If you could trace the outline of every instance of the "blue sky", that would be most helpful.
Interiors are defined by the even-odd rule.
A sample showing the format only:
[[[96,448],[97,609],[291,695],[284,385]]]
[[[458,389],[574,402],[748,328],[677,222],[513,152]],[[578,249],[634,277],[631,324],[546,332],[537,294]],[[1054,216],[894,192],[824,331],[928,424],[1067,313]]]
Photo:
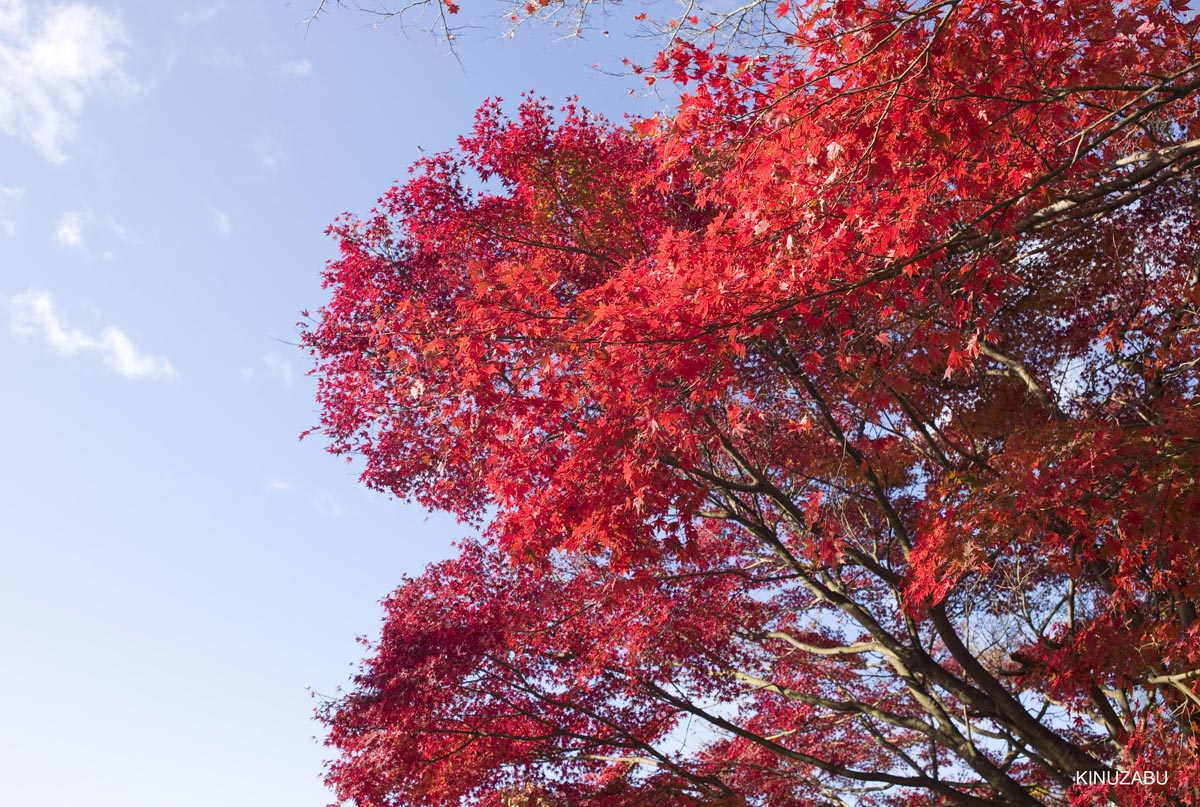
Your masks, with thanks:
[[[406,574],[445,554],[463,527],[359,488],[354,468],[296,437],[317,418],[306,357],[293,346],[300,310],[320,306],[319,271],[334,250],[323,229],[341,211],[364,211],[418,155],[418,146],[440,151],[465,129],[483,98],[534,89],[554,100],[573,94],[609,116],[652,111],[658,101],[627,95],[629,85],[590,67],[616,69],[635,44],[598,33],[565,42],[544,28],[501,40],[499,23],[459,39],[460,65],[438,41],[347,11],[328,15],[307,31],[299,23],[313,1],[161,2],[0,0],[0,430],[0,692],[0,804],[48,807],[222,807],[326,805],[310,691],[332,692],[362,653],[354,637],[376,632],[379,600]]]

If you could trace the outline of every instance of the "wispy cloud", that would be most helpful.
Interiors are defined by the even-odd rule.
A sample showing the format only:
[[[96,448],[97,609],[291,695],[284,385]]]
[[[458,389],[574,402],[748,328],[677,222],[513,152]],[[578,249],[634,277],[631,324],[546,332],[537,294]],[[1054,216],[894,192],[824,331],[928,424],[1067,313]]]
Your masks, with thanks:
[[[288,163],[289,156],[284,138],[277,131],[259,133],[251,143],[251,148],[260,165],[266,170],[274,170]]]
[[[112,233],[123,242],[134,245],[141,244],[141,240],[126,227],[110,216],[105,218],[105,224]]]
[[[81,209],[66,211],[60,216],[55,228],[54,238],[60,246],[88,251],[91,244],[90,236],[99,230],[100,241],[105,242],[105,232],[110,234],[126,244],[137,245],[143,242],[129,229],[109,214],[98,216],[86,205]],[[100,255],[107,259],[112,259],[112,252],[105,250]]]
[[[112,326],[104,327],[98,334],[94,335],[70,326],[59,313],[50,292],[37,289],[29,289],[7,301],[10,331],[23,342],[37,338],[47,343],[54,352],[64,356],[85,355],[96,355],[108,369],[125,378],[168,380],[178,377],[178,373],[167,359],[140,352],[122,330]]]
[[[269,352],[259,358],[259,367],[243,366],[240,371],[242,377],[247,383],[255,381],[260,375],[270,376],[285,386],[290,386],[294,379],[294,370],[291,362],[275,353]]]
[[[285,386],[290,386],[293,381],[293,368],[291,362],[274,353],[267,353],[262,356],[262,362],[270,373]]]
[[[218,232],[222,235],[227,236],[231,234],[233,229],[231,218],[226,212],[214,206],[210,206],[213,214],[213,223]]]
[[[23,191],[19,188],[0,185],[0,232],[7,238],[12,238],[16,231],[16,224],[8,215],[8,209],[20,201],[23,197]]]
[[[282,494],[291,492],[294,486],[288,481],[276,478],[267,480],[263,485],[262,489],[265,494]]]
[[[239,52],[222,47],[205,50],[201,56],[203,63],[221,72],[244,78],[249,72],[249,67],[244,56]]]
[[[289,80],[299,80],[309,76],[312,72],[312,64],[306,57],[302,59],[284,62],[276,66],[272,71],[272,76],[280,79]]]
[[[184,25],[198,25],[212,21],[229,9],[229,3],[224,0],[215,0],[217,1],[201,5],[179,12],[176,16],[177,21]]]
[[[323,492],[319,492],[312,497],[311,502],[314,510],[321,515],[331,517],[339,517],[343,515],[344,511],[341,505],[334,497],[327,493]]]
[[[80,249],[86,248],[86,241],[84,230],[91,217],[90,213],[75,211],[68,211],[62,215],[56,227],[55,236],[56,241],[62,246]]]
[[[29,141],[48,160],[59,163],[66,159],[65,146],[76,130],[87,96],[107,81],[126,81],[121,66],[127,41],[123,27],[118,17],[98,7],[79,3],[49,6],[36,22],[31,17],[25,0],[0,0],[0,108],[0,130]]]

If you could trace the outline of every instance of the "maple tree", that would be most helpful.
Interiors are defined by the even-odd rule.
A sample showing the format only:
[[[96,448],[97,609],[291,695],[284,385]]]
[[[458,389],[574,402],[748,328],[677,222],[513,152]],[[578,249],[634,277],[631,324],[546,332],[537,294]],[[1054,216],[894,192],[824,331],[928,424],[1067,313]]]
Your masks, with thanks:
[[[384,629],[348,694],[326,705],[331,786],[358,805],[1094,805],[1146,806],[1200,804],[1200,535],[1199,288],[1200,51],[1195,18],[1180,2],[839,1],[754,6],[773,27],[718,47],[681,34],[645,73],[686,90],[673,115],[616,126],[571,104],[558,111],[528,96],[511,119],[493,100],[455,150],[426,158],[365,217],[343,216],[330,228],[342,250],[325,275],[330,298],[304,333],[317,362],[323,430],[334,453],[363,457],[365,483],[487,527],[455,557],[402,584],[387,602]]]

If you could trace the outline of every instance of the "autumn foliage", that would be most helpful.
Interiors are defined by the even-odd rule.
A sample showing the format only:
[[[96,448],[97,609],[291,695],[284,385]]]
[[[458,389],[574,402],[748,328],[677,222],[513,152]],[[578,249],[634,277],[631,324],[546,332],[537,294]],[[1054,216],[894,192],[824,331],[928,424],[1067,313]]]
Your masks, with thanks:
[[[334,223],[342,254],[326,270],[330,298],[305,332],[320,375],[321,426],[334,452],[364,458],[366,484],[485,525],[484,538],[404,584],[387,600],[385,629],[348,693],[322,711],[335,750],[327,781],[360,807],[395,805],[522,807],[670,805],[1200,805],[1200,399],[1200,208],[1200,50],[1195,19],[1182,2],[836,2],[759,6],[764,34],[702,45],[703,15],[644,74],[685,88],[673,115],[616,126],[570,104],[559,111],[528,97],[509,118],[498,101],[486,104],[456,150],[425,159],[366,216]]]

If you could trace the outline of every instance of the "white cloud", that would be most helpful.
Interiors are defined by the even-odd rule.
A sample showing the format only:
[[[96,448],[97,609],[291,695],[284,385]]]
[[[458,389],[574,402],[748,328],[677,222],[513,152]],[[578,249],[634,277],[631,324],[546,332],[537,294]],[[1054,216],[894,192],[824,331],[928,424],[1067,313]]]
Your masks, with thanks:
[[[282,136],[276,132],[264,132],[253,139],[251,147],[259,163],[264,169],[271,170],[277,169],[288,162],[289,157],[286,145]]]
[[[60,216],[55,231],[55,239],[59,245],[87,251],[89,244],[89,234],[97,218],[91,209],[85,205],[84,209],[67,211]],[[142,243],[138,237],[110,215],[106,215],[99,219],[101,226],[124,243],[136,245]],[[103,251],[100,256],[110,260],[115,256],[109,251]]]
[[[269,372],[277,378],[280,382],[286,386],[290,386],[293,381],[293,370],[291,362],[284,359],[274,353],[267,353],[262,356],[262,361]]]
[[[312,498],[311,502],[315,511],[321,515],[332,517],[339,517],[343,515],[344,511],[339,502],[329,494],[324,492],[319,492]]]
[[[84,233],[84,228],[92,216],[76,211],[69,211],[62,215],[56,228],[55,237],[59,244],[63,246],[81,249],[86,248],[86,241]]]
[[[0,231],[8,238],[12,238],[16,230],[16,223],[7,216],[7,207],[18,202],[23,198],[23,191],[19,188],[0,185]],[[0,13],[2,13],[2,6],[0,6]],[[2,26],[2,19],[0,19],[0,26]]]
[[[285,62],[278,65],[271,73],[274,77],[286,80],[290,79],[299,80],[304,78],[310,75],[312,71],[312,63],[306,58]]]
[[[140,353],[121,329],[111,326],[103,328],[97,336],[69,326],[59,314],[50,293],[43,290],[29,289],[7,301],[10,331],[23,341],[38,337],[43,340],[58,354],[68,356],[83,354],[97,354],[108,369],[126,378],[133,379],[143,378],[169,380],[178,377],[178,373],[167,359]]]
[[[221,47],[205,50],[201,57],[201,61],[214,69],[241,77],[249,73],[249,68],[244,57],[238,52]]]
[[[291,492],[293,488],[292,484],[286,480],[278,479],[269,479],[263,485],[263,492],[267,494],[281,494]]]
[[[295,376],[292,362],[272,352],[261,355],[259,362],[262,369],[252,366],[244,366],[240,368],[240,374],[244,382],[250,383],[261,377],[270,376],[285,386],[290,386],[293,382]]]
[[[232,221],[227,213],[220,209],[212,205],[213,221],[214,225],[220,234],[227,236],[231,234],[233,229]]]
[[[122,241],[128,244],[138,245],[142,243],[140,239],[125,227],[110,216],[106,218],[105,223],[110,231]]]
[[[127,39],[119,18],[97,7],[78,3],[49,6],[36,23],[31,19],[25,0],[0,0],[0,130],[29,141],[49,160],[59,163],[66,159],[65,144],[75,132],[87,95],[109,80],[126,81],[121,69]]]
[[[186,10],[178,13],[176,17],[177,21],[184,25],[196,25],[209,22],[222,14],[229,9],[229,4],[223,0],[213,2]]]
[[[17,30],[25,26],[25,11],[23,2],[19,0],[0,0],[0,32],[6,32],[10,30]]]

